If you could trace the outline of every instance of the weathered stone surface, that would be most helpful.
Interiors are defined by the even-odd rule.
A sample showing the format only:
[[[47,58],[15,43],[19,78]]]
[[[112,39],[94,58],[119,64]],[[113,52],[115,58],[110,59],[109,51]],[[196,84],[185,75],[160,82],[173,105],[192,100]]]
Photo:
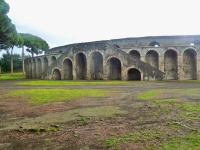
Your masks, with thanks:
[[[200,79],[200,57],[199,53],[200,49],[200,35],[189,35],[187,36],[161,36],[151,37],[129,38],[84,43],[80,43],[63,46],[50,49],[45,55],[27,59],[25,61],[26,78],[30,78],[64,80],[166,80],[177,80]]]

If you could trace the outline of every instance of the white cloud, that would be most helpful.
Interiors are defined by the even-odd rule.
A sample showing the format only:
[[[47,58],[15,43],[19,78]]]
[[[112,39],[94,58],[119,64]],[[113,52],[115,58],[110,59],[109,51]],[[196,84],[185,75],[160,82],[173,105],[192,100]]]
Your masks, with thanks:
[[[199,28],[200,24],[198,20],[198,14],[200,14],[200,10],[198,7],[198,1],[196,0],[185,1],[177,0],[127,0],[78,0],[59,0],[55,1],[47,0],[6,0],[9,4],[11,9],[9,15],[20,32],[28,32],[34,35],[34,33],[43,38],[49,43],[51,47],[63,45],[78,42],[112,39],[115,38],[162,35],[170,35],[193,34],[200,34]]]

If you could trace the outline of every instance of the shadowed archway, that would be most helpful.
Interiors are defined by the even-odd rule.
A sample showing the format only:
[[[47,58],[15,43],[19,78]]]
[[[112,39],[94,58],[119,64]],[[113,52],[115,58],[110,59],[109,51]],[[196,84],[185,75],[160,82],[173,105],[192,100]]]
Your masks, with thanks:
[[[44,64],[44,68],[43,72],[47,70],[48,68],[48,61],[47,57],[45,57],[43,58]]]
[[[141,79],[141,74],[139,70],[134,68],[132,68],[128,70],[128,80],[136,80],[140,81]]]
[[[79,80],[83,80],[87,79],[87,60],[85,54],[80,52],[81,53],[76,54],[75,60],[76,62],[76,69],[75,67],[76,74],[76,78]]]
[[[41,75],[42,71],[41,73],[42,67],[41,59],[39,57],[37,60],[37,71],[38,75],[37,78],[40,79],[41,79]]]
[[[53,72],[52,79],[55,80],[61,80],[61,74],[59,70],[58,69],[54,69]]]
[[[146,63],[152,66],[153,67],[157,68],[158,69],[159,65],[158,67],[159,63],[158,60],[159,56],[158,58],[158,53],[156,51],[152,50],[151,50],[147,52],[145,58]]]
[[[99,52],[93,52],[91,55],[90,63],[90,67],[91,79],[94,80],[102,80],[103,78],[103,58],[101,53]]]
[[[177,80],[178,66],[178,61],[177,52],[174,50],[167,50],[164,55],[164,71],[166,75],[168,80]]]
[[[129,53],[133,58],[140,59],[140,53],[136,50],[131,50]]]
[[[121,80],[121,61],[117,58],[110,58],[108,61],[108,70],[109,68],[108,73],[109,71],[108,75],[108,79],[111,80]]]
[[[183,56],[183,78],[187,80],[193,80],[197,78],[196,76],[197,72],[196,68],[197,64],[197,54],[195,50],[191,49],[188,49],[184,51]]]
[[[65,59],[63,62],[63,66],[64,80],[73,80],[73,76],[72,69],[73,71],[72,61],[69,59]]]

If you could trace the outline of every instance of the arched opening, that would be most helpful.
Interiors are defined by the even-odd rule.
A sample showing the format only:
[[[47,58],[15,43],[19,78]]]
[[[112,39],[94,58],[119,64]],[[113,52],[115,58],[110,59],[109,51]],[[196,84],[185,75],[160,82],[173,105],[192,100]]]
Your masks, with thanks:
[[[141,79],[141,74],[139,70],[134,68],[130,69],[128,71],[128,80],[136,80],[140,81]]]
[[[54,69],[53,72],[52,79],[55,80],[61,80],[61,74],[59,70],[58,69]]]
[[[76,62],[76,78],[79,80],[83,80],[87,78],[87,62],[86,57],[84,53],[78,53],[76,56],[75,60]]]
[[[101,53],[97,52],[93,52],[91,55],[90,63],[90,67],[91,79],[94,80],[102,80],[103,78],[103,58]]]
[[[158,58],[158,53],[156,51],[152,50],[151,50],[147,52],[145,58],[146,63],[158,69],[159,66],[157,65],[159,64],[158,60],[159,56]]]
[[[158,47],[161,45],[156,41],[153,41],[149,43],[149,46]]]
[[[35,78],[36,78],[36,73],[37,75],[36,71],[37,73],[36,66],[36,61],[37,60],[33,59],[33,68],[32,77]]]
[[[44,68],[43,72],[45,72],[48,68],[48,61],[47,57],[44,57]]]
[[[120,46],[116,44],[112,45],[116,48],[120,48]]]
[[[51,59],[51,64],[55,62],[56,61],[56,57],[54,56],[52,56]]]
[[[183,56],[183,75],[184,79],[196,79],[197,67],[197,54],[195,50],[191,49],[188,49],[184,51]]]
[[[177,64],[178,60],[177,53],[175,50],[167,50],[164,55],[164,71],[167,77],[167,79],[171,80],[175,80],[177,79],[178,65],[177,66],[178,62]]]
[[[108,60],[108,65],[109,69],[108,73],[109,71],[108,75],[108,79],[111,80],[121,80],[121,63],[119,59],[115,58],[112,58]]]
[[[38,75],[38,79],[41,79],[41,74],[42,66],[41,59],[39,57],[37,61],[38,62],[37,65],[38,65],[37,70]]]
[[[63,66],[64,80],[73,80],[73,76],[72,72],[73,68],[72,65],[72,61],[69,59],[65,59],[63,62]]]
[[[129,53],[133,58],[140,59],[140,53],[136,50],[131,50]]]

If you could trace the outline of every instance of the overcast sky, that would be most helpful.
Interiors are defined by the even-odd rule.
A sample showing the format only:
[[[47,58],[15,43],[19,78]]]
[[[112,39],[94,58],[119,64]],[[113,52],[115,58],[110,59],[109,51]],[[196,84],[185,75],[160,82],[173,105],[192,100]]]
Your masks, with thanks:
[[[200,12],[198,0],[55,0],[5,0],[10,6],[9,16],[19,32],[36,35],[46,40],[50,47],[55,47],[68,44],[91,41],[113,39],[119,38],[149,36],[170,35],[183,35],[200,34],[200,23],[199,16]],[[15,52],[20,51],[16,49]]]

